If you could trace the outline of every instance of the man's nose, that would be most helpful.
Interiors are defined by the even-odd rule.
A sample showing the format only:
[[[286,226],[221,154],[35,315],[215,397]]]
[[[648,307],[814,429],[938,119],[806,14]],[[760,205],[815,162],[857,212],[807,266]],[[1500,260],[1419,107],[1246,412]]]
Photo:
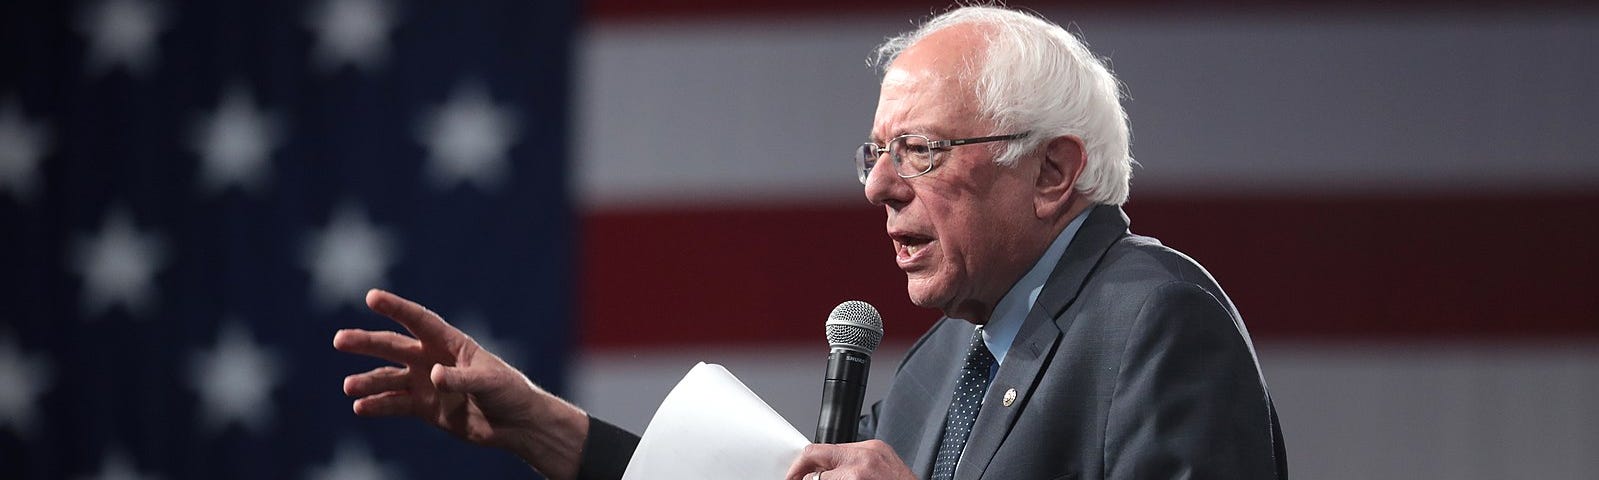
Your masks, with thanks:
[[[899,176],[891,159],[886,155],[881,155],[868,174],[864,190],[866,197],[872,204],[880,206],[885,205],[897,209],[910,201],[914,193],[906,179]]]

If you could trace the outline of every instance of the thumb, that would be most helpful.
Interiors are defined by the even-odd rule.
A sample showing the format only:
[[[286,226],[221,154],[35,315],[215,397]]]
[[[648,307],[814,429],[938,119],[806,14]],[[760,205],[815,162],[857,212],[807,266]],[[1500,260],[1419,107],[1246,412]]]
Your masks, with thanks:
[[[479,393],[492,388],[491,378],[482,371],[476,371],[461,367],[453,367],[435,363],[430,373],[430,380],[439,391],[450,393]]]

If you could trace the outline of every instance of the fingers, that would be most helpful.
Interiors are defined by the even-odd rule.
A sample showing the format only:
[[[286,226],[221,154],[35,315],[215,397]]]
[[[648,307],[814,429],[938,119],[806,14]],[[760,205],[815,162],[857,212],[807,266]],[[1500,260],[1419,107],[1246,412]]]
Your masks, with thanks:
[[[435,364],[430,373],[430,379],[435,387],[443,392],[454,393],[476,393],[494,390],[505,385],[495,385],[496,377],[489,371],[459,367],[452,367],[439,364]]]
[[[464,334],[447,323],[439,316],[421,305],[389,292],[377,289],[373,289],[368,292],[365,300],[369,308],[398,322],[424,343],[438,343],[440,347],[453,351],[458,343],[464,338]]]
[[[835,471],[821,470],[818,469],[809,471],[796,473],[790,472],[785,478],[789,480],[819,480],[823,478],[830,480],[836,480],[840,478],[839,472]]]
[[[352,397],[364,397],[385,392],[407,390],[409,369],[394,367],[380,367],[368,372],[347,376],[344,381],[343,388],[345,394]]]
[[[812,444],[806,446],[787,472],[785,478],[792,480],[808,480],[813,477],[816,472],[826,470],[836,465],[833,459],[834,452],[838,447],[826,444]]]
[[[356,415],[373,417],[382,416],[398,416],[411,414],[415,409],[416,398],[408,393],[401,391],[390,391],[356,400],[351,407]]]
[[[821,477],[830,480],[863,478],[886,479],[914,479],[914,475],[905,464],[887,444],[879,440],[834,445],[824,444],[806,445],[799,458],[795,460],[785,477],[792,480],[815,478],[820,471]]]
[[[411,365],[429,363],[421,341],[391,331],[372,331],[347,329],[336,332],[333,342],[334,348],[344,352],[380,358],[391,362]]]

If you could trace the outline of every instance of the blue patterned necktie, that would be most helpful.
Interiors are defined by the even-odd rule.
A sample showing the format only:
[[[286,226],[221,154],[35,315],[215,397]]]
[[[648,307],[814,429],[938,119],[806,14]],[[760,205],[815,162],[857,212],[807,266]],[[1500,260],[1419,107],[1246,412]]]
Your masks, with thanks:
[[[996,361],[984,342],[979,328],[975,331],[948,411],[938,452],[933,469],[932,480],[949,480],[953,478],[954,472],[968,439],[973,424],[981,408],[983,399],[990,381],[989,374],[991,367]]]

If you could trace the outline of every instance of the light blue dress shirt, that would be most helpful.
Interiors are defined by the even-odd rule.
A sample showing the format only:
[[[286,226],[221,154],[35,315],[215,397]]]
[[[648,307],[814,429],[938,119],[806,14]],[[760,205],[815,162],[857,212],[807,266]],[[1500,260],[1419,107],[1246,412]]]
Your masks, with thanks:
[[[1069,223],[1034,264],[998,302],[986,325],[979,327],[986,345],[997,361],[990,371],[991,377],[1005,358],[1008,351],[1049,276],[1086,219],[1091,209],[1081,213]]]

